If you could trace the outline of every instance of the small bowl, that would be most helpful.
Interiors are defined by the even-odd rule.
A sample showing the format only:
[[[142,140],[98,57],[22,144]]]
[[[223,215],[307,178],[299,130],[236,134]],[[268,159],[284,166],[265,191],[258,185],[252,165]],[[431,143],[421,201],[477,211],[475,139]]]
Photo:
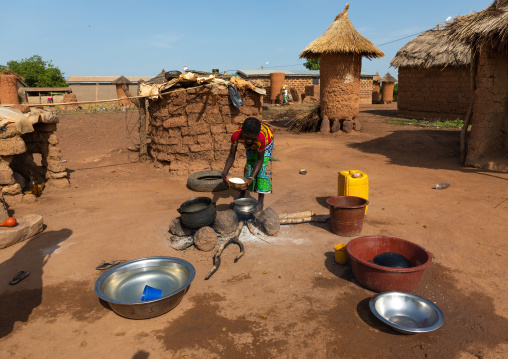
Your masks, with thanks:
[[[386,292],[373,296],[369,303],[370,309],[375,316],[384,323],[400,332],[410,334],[430,332],[436,330],[442,326],[444,322],[444,316],[440,309],[433,303],[421,297],[412,294],[401,292]]]
[[[246,184],[247,180],[245,177],[236,176],[232,176],[227,178],[229,183],[230,187],[236,190],[241,190],[246,187],[247,183]],[[233,178],[243,179],[242,180],[246,183],[240,184],[231,182],[229,181]]]

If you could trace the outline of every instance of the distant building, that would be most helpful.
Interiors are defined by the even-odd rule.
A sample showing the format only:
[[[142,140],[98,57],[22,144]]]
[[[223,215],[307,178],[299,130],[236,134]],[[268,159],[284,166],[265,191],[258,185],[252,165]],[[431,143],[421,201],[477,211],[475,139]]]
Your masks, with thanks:
[[[319,85],[320,71],[318,70],[295,70],[291,71],[287,70],[278,71],[270,70],[238,70],[237,73],[242,79],[259,82],[268,93],[262,98],[265,103],[270,101],[271,88],[270,83],[270,73],[277,72],[283,72],[285,75],[285,83],[289,88],[294,89],[301,95],[305,95],[306,91],[306,87],[314,85]],[[372,103],[372,88],[374,75],[363,71],[362,70],[360,78],[360,103],[364,104],[368,103],[368,104]]]
[[[117,90],[116,86],[113,82],[119,78],[119,76],[69,76],[67,79],[67,83],[76,96],[78,101],[97,101],[113,99],[117,99]],[[138,80],[149,81],[152,77],[129,76],[125,76],[131,83],[129,86],[129,90],[133,96],[136,93],[138,85]]]

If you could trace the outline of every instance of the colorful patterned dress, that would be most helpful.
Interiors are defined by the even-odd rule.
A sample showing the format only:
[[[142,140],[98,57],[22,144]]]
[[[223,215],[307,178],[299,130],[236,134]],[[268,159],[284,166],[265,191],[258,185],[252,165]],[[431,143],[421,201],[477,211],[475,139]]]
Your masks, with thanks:
[[[254,180],[248,188],[249,191],[260,193],[272,193],[272,183],[271,158],[274,142],[273,133],[270,127],[264,124],[261,125],[261,130],[255,142],[250,148],[246,148],[247,163],[245,167],[244,174],[246,178],[250,177],[259,156],[259,152],[264,150],[264,157],[261,169]],[[244,143],[242,136],[242,131],[241,127],[232,134],[231,142],[236,145],[239,143]]]

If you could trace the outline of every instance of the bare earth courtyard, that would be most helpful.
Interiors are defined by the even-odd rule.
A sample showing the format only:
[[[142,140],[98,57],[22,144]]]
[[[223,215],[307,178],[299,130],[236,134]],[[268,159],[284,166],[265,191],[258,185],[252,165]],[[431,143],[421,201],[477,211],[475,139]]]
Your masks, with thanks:
[[[407,239],[425,247],[433,256],[433,262],[415,293],[435,302],[444,312],[445,324],[439,331],[420,335],[405,335],[392,331],[371,314],[367,303],[375,293],[358,285],[349,266],[334,263],[333,246],[353,239],[334,235],[329,224],[283,226],[278,235],[265,241],[245,241],[246,254],[238,263],[232,263],[239,249],[230,246],[223,254],[220,270],[208,281],[203,280],[211,268],[213,252],[201,252],[193,247],[181,252],[169,248],[168,226],[182,202],[199,195],[186,188],[186,177],[172,176],[148,163],[137,163],[135,130],[127,136],[136,119],[128,112],[61,115],[57,133],[72,185],[65,189],[47,188],[35,204],[16,204],[14,216],[36,213],[43,215],[46,230],[31,240],[0,250],[0,357],[5,358],[450,358],[508,358],[508,273],[505,265],[508,255],[508,174],[467,168],[459,166],[459,131],[386,124],[396,112],[396,104],[361,106],[362,132],[332,135],[290,133],[275,126],[274,172],[274,193],[266,197],[266,204],[280,213],[310,210],[326,214],[326,198],[337,194],[337,179],[339,170],[359,169],[369,175],[370,204],[361,235],[387,235]],[[185,259],[196,267],[196,278],[181,303],[169,313],[153,319],[138,321],[122,318],[100,302],[92,288],[101,273],[94,268],[103,262],[117,259],[128,260],[149,256],[172,256]],[[219,210],[227,208],[235,191],[231,190],[214,194]],[[32,274],[14,287],[7,284],[20,269]],[[450,182],[450,188],[441,191],[431,189],[437,182]],[[271,119],[270,110],[263,112],[265,121]],[[299,175],[300,168],[308,170],[306,175]]]

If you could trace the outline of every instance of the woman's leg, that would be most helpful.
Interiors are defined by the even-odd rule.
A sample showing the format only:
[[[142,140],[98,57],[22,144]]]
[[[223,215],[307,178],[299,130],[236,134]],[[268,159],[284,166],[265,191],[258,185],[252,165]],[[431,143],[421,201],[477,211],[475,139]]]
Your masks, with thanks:
[[[258,202],[257,211],[262,211],[264,208],[264,200],[265,194],[263,193],[259,193],[258,196]]]

